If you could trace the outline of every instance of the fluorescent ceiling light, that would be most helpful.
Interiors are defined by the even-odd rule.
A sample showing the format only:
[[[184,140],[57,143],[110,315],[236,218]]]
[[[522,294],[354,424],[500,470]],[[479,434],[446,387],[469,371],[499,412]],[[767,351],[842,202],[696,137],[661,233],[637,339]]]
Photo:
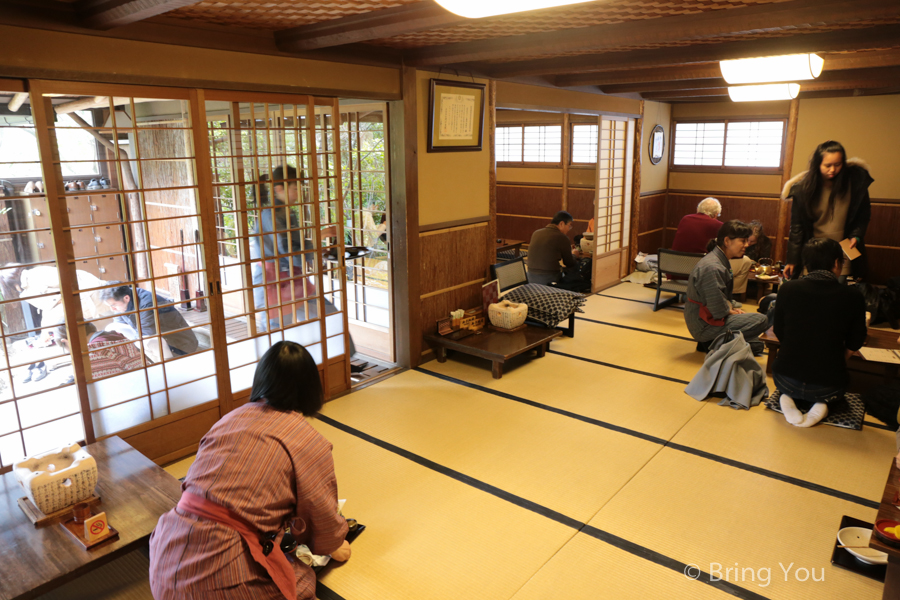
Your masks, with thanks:
[[[800,89],[800,84],[794,83],[781,83],[777,84],[737,86],[732,86],[728,88],[729,95],[732,101],[736,102],[757,101],[786,100],[790,100],[796,98]]]
[[[479,18],[514,13],[587,2],[588,0],[434,0],[446,10],[467,18]]]
[[[722,74],[728,84],[737,84],[811,80],[819,76],[823,68],[824,60],[815,54],[797,54],[791,55],[719,61]]]

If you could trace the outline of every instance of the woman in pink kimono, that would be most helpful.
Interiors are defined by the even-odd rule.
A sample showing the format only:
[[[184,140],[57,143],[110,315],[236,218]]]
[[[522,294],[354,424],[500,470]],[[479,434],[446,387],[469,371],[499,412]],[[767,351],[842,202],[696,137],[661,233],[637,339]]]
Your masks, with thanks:
[[[182,486],[184,493],[177,507],[161,518],[150,540],[150,583],[155,600],[310,599],[315,598],[315,575],[310,567],[280,551],[279,544],[288,523],[295,539],[318,555],[330,554],[335,561],[346,561],[351,554],[347,541],[348,522],[338,513],[337,489],[330,443],[304,419],[317,413],[323,404],[322,388],[314,360],[302,346],[292,342],[278,342],[266,353],[256,369],[250,401],[219,420],[201,440],[197,455]]]

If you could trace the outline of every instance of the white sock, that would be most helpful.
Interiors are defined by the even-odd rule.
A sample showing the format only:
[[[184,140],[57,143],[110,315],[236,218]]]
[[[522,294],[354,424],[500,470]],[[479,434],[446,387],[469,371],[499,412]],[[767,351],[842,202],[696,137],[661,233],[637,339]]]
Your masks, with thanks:
[[[813,407],[806,413],[802,423],[796,425],[800,427],[810,427],[816,424],[828,415],[828,407],[826,403],[820,403],[815,403]]]
[[[782,393],[780,397],[780,407],[787,421],[796,426],[804,420],[804,415],[796,406],[793,400],[789,395]]]

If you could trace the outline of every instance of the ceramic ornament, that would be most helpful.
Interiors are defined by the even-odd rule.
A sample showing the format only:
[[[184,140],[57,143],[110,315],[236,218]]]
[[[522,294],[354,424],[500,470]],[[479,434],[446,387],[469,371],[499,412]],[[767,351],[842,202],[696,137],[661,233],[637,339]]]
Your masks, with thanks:
[[[49,514],[91,498],[98,480],[98,471],[95,459],[77,444],[74,444],[26,459],[13,465],[13,473],[28,497],[41,512]]]

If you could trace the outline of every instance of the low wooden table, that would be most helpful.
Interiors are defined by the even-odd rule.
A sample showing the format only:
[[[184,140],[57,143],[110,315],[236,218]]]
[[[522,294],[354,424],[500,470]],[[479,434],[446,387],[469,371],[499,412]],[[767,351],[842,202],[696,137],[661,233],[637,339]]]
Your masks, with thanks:
[[[771,292],[777,291],[778,286],[783,282],[783,276],[780,274],[774,278],[758,279],[756,273],[751,270],[748,278],[748,282],[756,282],[757,300],[757,304],[761,301],[764,296]]]
[[[888,563],[882,596],[883,600],[900,600],[900,548],[888,545],[877,538],[873,531],[869,545],[870,547],[888,554]],[[882,519],[887,519],[900,522],[900,509],[894,504],[900,484],[900,473],[892,457],[889,473],[875,522]]]
[[[874,329],[869,328],[865,348],[900,349],[897,332]],[[896,377],[898,373],[898,365],[867,360],[859,356],[850,357],[850,363],[856,368],[864,366],[868,368],[859,370],[880,372],[887,383]],[[766,366],[766,372],[770,375],[780,347],[780,342],[774,333],[772,327],[759,337],[769,351]]]
[[[560,336],[563,332],[558,329],[548,329],[529,325],[521,330],[510,333],[498,332],[486,329],[458,340],[454,340],[435,334],[426,335],[425,338],[435,349],[438,362],[442,363],[446,362],[447,350],[453,350],[487,359],[492,361],[492,374],[494,379],[501,379],[503,370],[503,364],[513,357],[537,348],[537,358],[543,357],[552,339]]]
[[[176,505],[181,495],[181,483],[117,436],[87,445],[86,449],[97,461],[99,476],[96,492],[102,499],[96,510],[106,512],[110,525],[119,531],[119,538],[86,550],[57,524],[36,528],[16,503],[25,494],[12,473],[0,475],[0,562],[4,574],[0,578],[0,600],[22,600],[36,597],[136,549],[147,542],[160,517]]]
[[[514,240],[504,239],[497,243],[496,252],[500,252],[506,250],[514,250],[514,257],[518,257],[520,255],[521,247],[524,242],[523,240]]]

